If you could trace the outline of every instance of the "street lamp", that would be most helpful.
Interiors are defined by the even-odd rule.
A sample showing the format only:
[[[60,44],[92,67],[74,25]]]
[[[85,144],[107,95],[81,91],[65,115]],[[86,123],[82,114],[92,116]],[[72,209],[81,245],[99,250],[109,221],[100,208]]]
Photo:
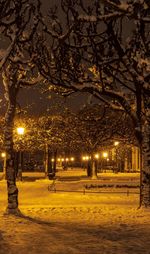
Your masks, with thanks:
[[[97,175],[99,164],[99,154],[98,153],[94,155],[95,161],[94,159],[95,167],[96,175]]]
[[[74,156],[73,158],[72,156],[70,159],[71,164],[70,162],[71,170],[73,168],[73,164],[75,160]]]
[[[108,157],[108,153],[107,152],[103,152],[103,157],[106,158]]]
[[[99,159],[99,154],[95,154],[95,159]]]
[[[103,166],[106,173],[106,169],[108,157],[108,152],[103,152],[102,155],[103,159],[102,160],[102,169],[103,171]]]
[[[18,127],[17,130],[18,135],[23,135],[25,131],[25,128],[23,127]]]
[[[75,159],[76,158],[72,157],[69,159],[73,162]]]
[[[120,145],[119,144],[119,141],[115,141],[114,144],[116,146]]]
[[[19,180],[22,180],[22,156],[21,149],[20,147],[19,154],[19,159],[18,170],[18,174],[17,175]],[[20,142],[21,140],[21,136],[23,136],[25,131],[25,128],[23,127],[18,127],[17,129],[17,133],[19,136]]]
[[[6,157],[6,153],[4,152],[2,152],[1,155],[2,158],[5,158]]]
[[[3,152],[2,151],[1,156],[3,159],[3,179],[6,179],[6,152]]]
[[[118,149],[119,141],[115,141],[114,143],[115,149],[115,157],[116,167],[116,171],[115,169],[116,173],[117,173],[119,169],[118,168]]]

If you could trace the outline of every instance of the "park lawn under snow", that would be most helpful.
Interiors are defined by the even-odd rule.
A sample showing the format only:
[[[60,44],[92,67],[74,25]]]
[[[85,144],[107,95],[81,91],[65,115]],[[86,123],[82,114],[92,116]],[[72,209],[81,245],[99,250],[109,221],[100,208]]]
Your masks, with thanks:
[[[0,182],[0,201],[1,205],[0,210],[0,254],[15,254],[19,253],[24,254],[32,253],[37,254],[48,254],[107,254],[150,254],[150,223],[149,219],[150,213],[150,209],[138,209],[139,198],[137,194],[132,194],[128,196],[126,194],[102,193],[97,194],[87,193],[65,193],[48,191],[49,180],[39,180],[34,182],[18,182],[19,194],[19,206],[23,216],[17,217],[4,214],[7,196],[6,191],[6,183],[3,181]],[[67,182],[61,182],[61,188],[66,187]]]

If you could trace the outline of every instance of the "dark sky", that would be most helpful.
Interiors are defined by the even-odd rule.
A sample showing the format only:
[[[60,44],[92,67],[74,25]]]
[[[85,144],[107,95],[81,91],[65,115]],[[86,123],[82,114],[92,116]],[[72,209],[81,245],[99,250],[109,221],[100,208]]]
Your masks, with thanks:
[[[82,94],[78,93],[71,96],[65,100],[59,96],[58,96],[54,94],[50,95],[50,96],[46,94],[41,95],[40,91],[36,88],[32,89],[28,89],[21,89],[18,97],[18,101],[22,109],[23,108],[29,106],[29,113],[36,114],[40,115],[43,114],[49,109],[53,108],[56,103],[62,101],[66,102],[66,105],[70,107],[74,110],[81,108],[85,103],[86,105],[88,100],[89,94],[87,97],[87,94]],[[60,4],[60,0],[42,0],[42,5],[43,5],[42,9],[47,12],[48,12],[49,7],[53,5],[58,5]],[[4,113],[5,111],[5,103],[4,96],[3,85],[1,85],[0,92],[0,99],[2,99],[1,103],[0,104],[0,113]],[[0,81],[1,84],[3,82],[1,81]]]
[[[20,91],[20,95],[18,97],[18,101],[21,107],[22,108],[26,107],[25,108],[29,105],[29,109],[28,110],[29,114],[40,115],[44,114],[49,111],[49,113],[54,113],[56,110],[57,107],[59,112],[59,106],[56,106],[63,104],[70,108],[74,111],[78,110],[80,108],[84,105],[88,103],[90,95],[78,93],[76,93],[66,98],[65,98],[60,95],[55,94],[53,93],[45,94],[41,94],[41,93],[38,89],[34,88],[35,89],[25,89]]]
[[[32,88],[24,89],[20,89],[20,90],[17,101],[21,109],[23,109],[27,110],[28,114],[31,115],[41,115],[46,114],[46,112],[52,113],[52,114],[57,111],[59,111],[59,106],[56,105],[64,105],[68,107],[74,111],[76,111],[82,107],[89,102],[90,97],[91,99],[91,95],[76,93],[66,98],[65,98],[60,95],[59,95],[52,93],[47,94],[42,94],[40,90],[36,87]],[[2,82],[1,80],[0,93],[0,101],[1,99],[0,106],[0,114],[5,114],[6,106],[6,101],[4,97],[4,91]]]
[[[21,109],[25,108],[25,109],[29,108],[28,109],[29,114],[37,115],[41,115],[43,114],[49,109],[50,112],[53,111],[55,104],[60,103],[66,103],[66,105],[74,110],[76,110],[80,108],[85,104],[87,104],[88,99],[88,95],[79,93],[72,95],[69,97],[65,99],[53,93],[54,94],[41,94],[41,92],[36,87],[32,89],[21,89],[19,93],[18,100],[19,106],[20,104]],[[6,102],[4,98],[4,91],[2,81],[0,78],[0,84],[1,82],[0,89],[0,114],[5,114],[6,106]],[[54,6],[55,5],[59,6],[60,2],[60,0],[50,0],[52,1],[46,0],[42,0],[42,10],[47,14],[50,6]],[[61,17],[61,12],[60,15]]]

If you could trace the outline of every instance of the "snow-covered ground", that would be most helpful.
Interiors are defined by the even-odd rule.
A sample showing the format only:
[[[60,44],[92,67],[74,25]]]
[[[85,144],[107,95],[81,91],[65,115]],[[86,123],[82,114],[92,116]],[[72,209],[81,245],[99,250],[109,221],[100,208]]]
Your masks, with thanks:
[[[19,194],[19,206],[23,216],[18,217],[3,215],[7,204],[6,181],[0,181],[0,254],[19,254],[17,253],[26,254],[50,254],[127,254],[150,254],[150,209],[138,209],[139,199],[138,194],[132,194],[128,195],[120,193],[114,193],[112,189],[112,193],[96,193],[57,192],[57,188],[69,189],[74,185],[79,191],[86,182],[85,179],[71,181],[67,182],[64,177],[64,181],[56,180],[56,193],[52,191],[48,191],[48,186],[53,182],[48,180],[39,180],[31,182],[18,182]],[[121,176],[122,180],[117,176],[120,179],[114,181],[126,182],[128,178],[129,182],[138,181],[138,176],[126,174]],[[112,179],[112,175],[105,175],[105,178]],[[91,182],[87,181],[88,185]]]

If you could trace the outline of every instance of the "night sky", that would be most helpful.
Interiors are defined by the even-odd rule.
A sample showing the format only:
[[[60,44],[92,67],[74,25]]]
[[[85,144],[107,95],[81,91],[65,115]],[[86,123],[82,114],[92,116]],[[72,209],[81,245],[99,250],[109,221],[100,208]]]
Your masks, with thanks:
[[[56,113],[58,112],[54,111],[54,106],[61,103],[65,105],[74,111],[78,110],[88,103],[89,103],[89,99],[91,98],[91,95],[78,93],[74,93],[74,94],[66,98],[63,97],[54,93],[49,93],[43,94],[39,88],[37,87],[39,86],[35,86],[32,88],[20,89],[17,101],[21,109],[25,109],[29,115],[33,115],[39,116],[45,114],[49,112],[50,114],[56,112]],[[4,90],[3,85],[1,80],[0,93],[0,114],[3,115],[5,114],[6,106],[6,101],[4,95]]]
[[[74,110],[76,110],[80,108],[87,103],[89,95],[85,94],[78,93],[70,96],[69,98],[65,99],[60,96],[58,96],[55,94],[41,94],[41,92],[35,87],[33,88],[25,89],[21,89],[19,93],[18,100],[18,102],[21,108],[27,108],[29,104],[30,106],[28,112],[30,114],[36,115],[40,115],[44,114],[47,110],[49,108],[50,110],[57,101],[61,101],[66,103],[66,106],[70,107]],[[55,5],[59,6],[60,2],[59,0],[50,0],[52,1],[46,0],[42,0],[42,11],[47,15],[50,7]],[[5,112],[5,101],[4,96],[3,85],[0,86],[0,100],[2,100],[0,103],[0,114],[4,114]],[[127,30],[123,32],[125,32],[126,36],[128,36],[129,30],[130,30],[128,24],[126,27]],[[0,80],[1,85],[3,80]],[[61,16],[61,12],[59,11],[60,16]]]
[[[58,104],[59,103],[65,104],[65,105],[75,111],[79,109],[84,105],[88,103],[90,95],[86,94],[76,93],[66,98],[63,97],[54,93],[42,94],[40,90],[35,87],[34,88],[26,89],[21,89],[20,93],[18,97],[18,101],[21,107],[22,108],[26,107],[25,108],[29,105],[29,108],[28,113],[30,114],[37,115],[41,115],[47,113],[45,112],[53,113],[54,111],[54,106]]]
[[[57,102],[65,103],[67,107],[68,107],[75,111],[79,109],[84,105],[87,104],[91,95],[80,93],[76,93],[64,99],[61,95],[57,95],[53,93],[45,94],[41,94],[41,90],[36,87],[24,89],[20,89],[17,101],[21,109],[27,109],[29,115],[40,115],[45,114],[48,110],[48,108],[50,113],[52,109]],[[0,114],[4,115],[6,110],[6,101],[4,97],[4,90],[1,78],[0,76]],[[57,0],[50,0],[52,1],[46,0],[42,0],[42,11],[47,15],[50,6],[59,5],[61,1]],[[61,17],[61,12],[60,15]]]

